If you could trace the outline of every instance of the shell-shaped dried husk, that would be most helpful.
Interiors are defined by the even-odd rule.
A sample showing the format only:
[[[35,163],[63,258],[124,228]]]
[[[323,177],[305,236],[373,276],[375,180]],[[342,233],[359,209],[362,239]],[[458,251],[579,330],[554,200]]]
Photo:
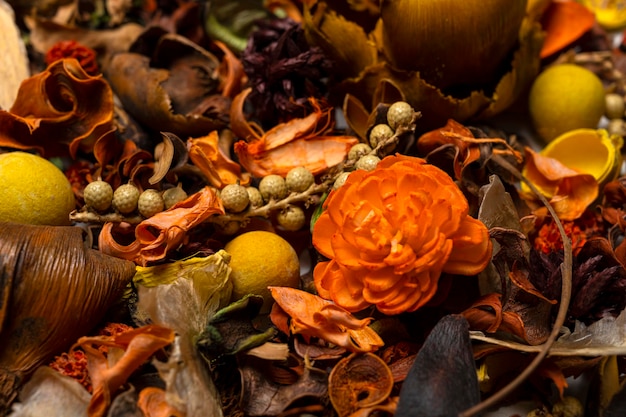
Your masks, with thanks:
[[[0,223],[0,415],[5,415],[20,386],[37,368],[68,348],[80,337],[87,333],[102,320],[105,313],[119,297],[135,273],[135,265],[131,262],[106,255],[84,246],[81,229],[69,226],[63,227],[20,225],[12,223]]]

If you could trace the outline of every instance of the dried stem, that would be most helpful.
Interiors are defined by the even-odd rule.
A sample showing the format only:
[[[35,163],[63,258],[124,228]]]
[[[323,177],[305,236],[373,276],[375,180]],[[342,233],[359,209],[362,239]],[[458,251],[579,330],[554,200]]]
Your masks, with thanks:
[[[547,200],[533,184],[529,181],[510,163],[500,156],[495,155],[491,158],[502,167],[508,171],[519,180],[525,183],[537,196],[547,209],[553,218],[558,229],[563,242],[564,259],[561,265],[562,285],[561,299],[557,315],[551,332],[548,338],[540,347],[541,348],[531,363],[514,379],[507,385],[490,397],[473,407],[459,414],[460,417],[469,417],[486,410],[505,398],[511,393],[532,374],[549,353],[551,347],[557,338],[565,321],[571,298],[572,278],[573,259],[571,242],[567,236],[562,224],[553,208]]]

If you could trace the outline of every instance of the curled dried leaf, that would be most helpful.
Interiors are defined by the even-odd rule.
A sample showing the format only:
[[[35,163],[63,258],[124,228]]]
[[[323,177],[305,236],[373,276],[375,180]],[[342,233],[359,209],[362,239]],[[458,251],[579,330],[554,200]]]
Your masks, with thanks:
[[[79,339],[75,346],[84,350],[88,358],[88,367],[93,383],[93,393],[87,410],[90,417],[106,416],[106,412],[117,389],[123,385],[134,371],[142,365],[156,352],[174,341],[175,332],[171,329],[155,325],[149,325],[112,336],[86,336]],[[100,347],[123,349],[123,354],[114,361],[110,361],[112,355],[105,356]]]
[[[235,144],[235,151],[242,166],[254,176],[261,177],[271,174],[277,174],[284,177],[291,169],[301,166],[306,167],[315,175],[319,174],[343,161],[348,153],[350,148],[358,142],[357,137],[347,136],[335,136],[327,135],[333,126],[332,113],[332,107],[323,108],[315,98],[310,99],[314,111],[303,118],[295,118],[280,124],[265,132],[257,124],[247,121],[243,113],[243,102],[252,89],[246,89],[236,97],[231,108],[231,128],[236,135],[243,139]]]
[[[306,337],[317,337],[353,352],[369,352],[374,351],[383,346],[383,341],[374,330],[369,327],[372,318],[358,320],[347,311],[331,302],[322,298],[304,291],[291,288],[270,286],[271,293],[278,306],[291,317],[290,329],[291,333],[304,335]],[[270,316],[273,321],[281,316],[279,312],[273,311]]]
[[[329,397],[334,408],[340,417],[346,417],[360,409],[373,406],[379,404],[387,399],[391,393],[394,383],[390,369],[384,361],[372,353],[359,354],[354,353],[340,361],[335,365],[329,377]]]
[[[222,62],[210,52],[184,37],[153,28],[146,30],[143,36],[148,39],[138,39],[137,43],[144,42],[146,47],[140,48],[142,53],[132,52],[117,54],[112,58],[106,74],[111,86],[119,97],[125,109],[141,123],[152,130],[167,131],[182,136],[196,136],[226,126],[232,96],[237,93],[243,76],[243,71],[240,64],[232,54],[225,54]]]
[[[187,161],[188,155],[186,147],[183,141],[177,136],[168,132],[161,132],[162,142],[156,146],[154,154],[155,154],[154,174],[148,180],[151,185],[157,184],[159,182],[164,178],[171,169],[174,169],[184,165]]]

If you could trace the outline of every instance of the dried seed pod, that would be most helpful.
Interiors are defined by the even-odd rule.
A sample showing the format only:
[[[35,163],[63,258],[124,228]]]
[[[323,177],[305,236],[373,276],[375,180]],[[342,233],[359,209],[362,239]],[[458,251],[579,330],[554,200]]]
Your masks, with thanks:
[[[0,415],[6,415],[22,383],[35,369],[51,360],[53,356],[65,351],[81,336],[86,334],[101,321],[105,313],[119,297],[135,273],[135,265],[131,262],[112,257],[84,246],[81,229],[74,227],[60,227],[21,225],[1,222],[0,227],[0,285],[0,356]]]

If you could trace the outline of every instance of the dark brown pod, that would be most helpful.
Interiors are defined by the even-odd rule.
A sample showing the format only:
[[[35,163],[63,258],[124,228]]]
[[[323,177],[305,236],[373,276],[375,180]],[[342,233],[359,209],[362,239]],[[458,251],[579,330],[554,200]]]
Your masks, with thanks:
[[[36,369],[70,347],[81,336],[86,334],[103,319],[106,312],[120,296],[135,273],[135,265],[131,262],[112,257],[84,245],[81,228],[73,227],[34,226],[0,222],[0,415],[6,415],[21,385]]]

